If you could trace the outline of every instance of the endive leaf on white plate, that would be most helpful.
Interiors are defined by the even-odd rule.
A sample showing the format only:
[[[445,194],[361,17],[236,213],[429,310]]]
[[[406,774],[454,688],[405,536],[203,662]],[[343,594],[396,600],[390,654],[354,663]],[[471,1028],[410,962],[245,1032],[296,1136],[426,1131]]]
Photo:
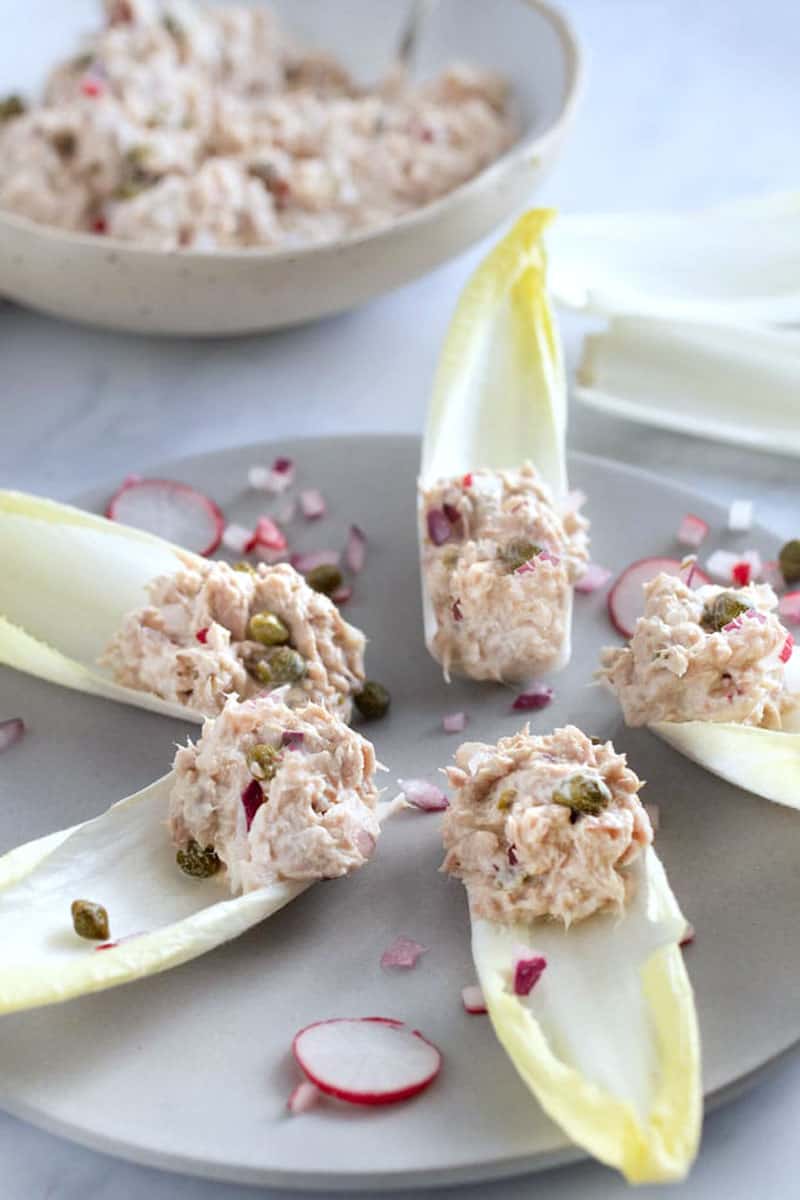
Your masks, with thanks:
[[[800,192],[758,196],[694,212],[646,212],[563,216],[547,237],[552,257],[551,288],[554,297],[566,306],[602,315],[624,313],[714,322],[791,323],[800,320]]]
[[[55,1003],[154,974],[195,958],[235,937],[284,906],[310,886],[308,882],[281,882],[232,898],[221,875],[204,880],[189,878],[179,870],[165,824],[172,778],[171,773],[84,824],[29,843],[0,858],[0,1014]],[[121,943],[105,950],[73,933],[70,906],[77,898],[103,904],[109,915],[111,939]],[[379,816],[386,817],[386,805],[379,807]]]
[[[789,454],[800,455],[800,335],[789,332],[707,324],[636,316],[614,317],[605,331],[587,336],[578,373],[577,397],[587,405],[618,416],[676,431]]]
[[[61,685],[197,723],[204,719],[201,713],[114,682],[96,663],[126,613],[146,603],[145,585],[159,574],[174,573],[180,565],[196,557],[154,536],[59,503],[15,492],[0,491],[0,663]]]
[[[599,914],[566,930],[554,921],[506,926],[473,917],[473,956],[494,1029],[519,1074],[547,1113],[576,1143],[635,1183],[681,1179],[687,1172],[697,1152],[702,1113],[699,1039],[693,994],[679,947],[686,925],[655,851],[649,847],[632,867],[637,890],[621,916]],[[520,944],[545,957],[548,965],[528,998],[516,997],[510,986],[510,967]]]

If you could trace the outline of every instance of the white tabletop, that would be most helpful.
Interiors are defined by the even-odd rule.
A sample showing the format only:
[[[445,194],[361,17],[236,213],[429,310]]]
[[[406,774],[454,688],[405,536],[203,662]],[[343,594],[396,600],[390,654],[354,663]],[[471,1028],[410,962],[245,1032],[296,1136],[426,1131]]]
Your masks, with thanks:
[[[474,252],[427,278],[353,314],[280,335],[198,343],[91,332],[5,306],[0,311],[0,480],[6,485],[66,498],[96,483],[110,483],[164,459],[249,441],[332,431],[419,431],[435,357],[455,296],[478,255]],[[561,162],[539,199],[570,210],[695,206],[751,191],[793,186],[800,112],[797,66],[800,43],[800,5],[791,0],[563,0],[590,52],[590,84],[577,127]],[[708,1118],[700,1160],[687,1184],[669,1190],[674,1200],[790,1200],[800,1188],[800,1055],[792,1054],[748,1095]],[[789,504],[793,461],[650,430],[573,407],[570,445],[654,469],[725,501],[740,495],[756,499],[758,517],[786,536],[797,535],[797,503]],[[172,1176],[105,1158],[0,1115],[3,1200],[245,1200],[250,1190]],[[528,1179],[460,1191],[477,1200],[512,1200],[538,1193],[552,1200],[611,1200],[628,1192],[617,1176],[592,1163]],[[25,0],[0,0],[4,36],[13,36],[14,16]],[[564,322],[569,358],[574,362],[582,327],[573,318]],[[12,696],[0,696],[0,709],[13,708]]]

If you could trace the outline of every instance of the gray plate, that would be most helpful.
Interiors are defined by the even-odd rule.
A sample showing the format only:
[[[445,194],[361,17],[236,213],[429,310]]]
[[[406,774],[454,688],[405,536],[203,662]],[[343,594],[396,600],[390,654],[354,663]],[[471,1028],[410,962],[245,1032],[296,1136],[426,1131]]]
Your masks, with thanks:
[[[464,890],[440,875],[439,818],[409,812],[387,827],[375,862],[353,879],[321,884],[239,940],[171,972],[95,996],[0,1020],[0,1104],[9,1111],[88,1146],[148,1164],[228,1180],[329,1190],[474,1181],[542,1168],[580,1156],[543,1115],[493,1037],[489,1021],[464,1014],[459,990],[473,980]],[[657,844],[684,909],[699,933],[686,955],[697,994],[704,1047],[706,1092],[718,1098],[738,1089],[800,1037],[800,988],[796,956],[789,952],[800,917],[800,829],[796,813],[738,791],[683,759],[647,732],[625,730],[612,700],[589,684],[601,645],[612,638],[602,595],[577,597],[573,665],[554,680],[556,701],[531,722],[541,732],[569,720],[625,749],[663,817]],[[331,516],[315,526],[298,523],[292,541],[303,548],[342,544],[350,520],[360,522],[371,537],[370,557],[347,615],[370,635],[368,671],[388,684],[395,699],[390,719],[370,727],[391,788],[400,775],[434,777],[459,742],[440,731],[442,712],[463,708],[470,714],[469,737],[493,740],[521,725],[505,689],[464,683],[446,687],[422,643],[414,521],[414,484],[419,445],[407,436],[310,440],[278,448],[296,456],[302,478],[328,495]],[[2,671],[2,716],[21,714],[30,727],[28,738],[2,758],[1,848],[93,816],[168,768],[175,743],[191,731],[179,723]],[[426,1094],[383,1112],[329,1104],[301,1118],[284,1117],[285,1098],[298,1077],[288,1051],[293,1032],[312,1020],[337,1015],[396,1015],[424,1031],[445,1053],[445,1070]],[[616,569],[646,554],[675,552],[672,533],[688,508],[723,530],[725,514],[712,504],[646,475],[603,461],[575,456],[571,480],[590,494],[594,558]],[[274,450],[245,447],[158,468],[158,472],[192,482],[217,498],[231,519],[248,523],[263,506],[242,487],[248,465],[273,458]],[[377,962],[384,947],[402,932],[431,946],[414,972],[382,972]],[[758,531],[745,539],[773,557],[776,539]],[[104,497],[93,495],[83,501],[99,508]]]

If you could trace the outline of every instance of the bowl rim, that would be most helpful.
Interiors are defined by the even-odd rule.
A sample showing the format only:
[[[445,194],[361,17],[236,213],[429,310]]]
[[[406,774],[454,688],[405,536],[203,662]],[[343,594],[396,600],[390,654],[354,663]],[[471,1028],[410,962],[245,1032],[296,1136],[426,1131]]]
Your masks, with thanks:
[[[564,134],[572,122],[585,87],[585,55],[572,21],[549,0],[519,0],[550,23],[561,43],[565,70],[564,98],[558,115],[544,131],[518,139],[508,150],[473,177],[446,194],[388,223],[363,232],[357,231],[336,239],[287,246],[265,247],[233,247],[222,249],[176,248],[165,250],[127,240],[80,231],[64,230],[0,209],[0,227],[66,249],[83,250],[102,258],[112,254],[116,262],[120,256],[160,262],[176,259],[184,263],[196,262],[206,265],[225,260],[255,264],[290,263],[301,259],[365,247],[411,232],[429,222],[433,223],[449,209],[479,195],[509,171],[527,165],[531,157],[542,155]]]

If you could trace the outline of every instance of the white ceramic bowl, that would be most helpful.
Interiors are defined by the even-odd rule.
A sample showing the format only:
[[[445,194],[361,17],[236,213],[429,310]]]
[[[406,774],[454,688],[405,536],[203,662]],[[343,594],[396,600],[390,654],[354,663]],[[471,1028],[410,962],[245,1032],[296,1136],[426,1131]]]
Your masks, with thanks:
[[[543,0],[441,0],[424,26],[416,57],[416,74],[428,76],[455,59],[466,59],[501,71],[512,83],[522,129],[520,140],[500,159],[453,193],[379,230],[324,244],[283,250],[159,251],[112,239],[55,230],[0,212],[0,292],[9,298],[53,314],[101,326],[146,333],[205,335],[244,333],[289,325],[347,309],[424,273],[463,250],[525,206],[557,155],[568,129],[581,88],[582,65],[579,45],[567,21]],[[311,41],[333,49],[360,78],[375,77],[388,65],[409,11],[407,5],[390,0],[272,0],[286,24]],[[15,35],[0,42],[0,75],[6,87],[36,88],[48,64],[74,47],[79,31],[93,24],[93,4],[76,0],[53,11],[52,0],[28,0],[27,6],[0,0],[0,14],[7,8]]]

